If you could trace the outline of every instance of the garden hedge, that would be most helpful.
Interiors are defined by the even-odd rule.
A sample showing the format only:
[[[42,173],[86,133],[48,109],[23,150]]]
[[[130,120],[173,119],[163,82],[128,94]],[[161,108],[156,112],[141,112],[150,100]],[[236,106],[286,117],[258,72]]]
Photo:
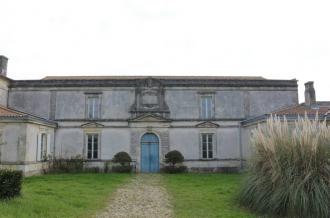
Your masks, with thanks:
[[[2,170],[0,170],[0,199],[9,199],[20,195],[23,176],[22,171]]]

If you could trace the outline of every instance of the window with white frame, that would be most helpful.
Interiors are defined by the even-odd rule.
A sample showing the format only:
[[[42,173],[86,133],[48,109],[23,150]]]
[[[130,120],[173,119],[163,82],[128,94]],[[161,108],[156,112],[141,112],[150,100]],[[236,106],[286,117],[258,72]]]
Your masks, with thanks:
[[[47,157],[47,135],[46,133],[42,133],[41,135],[40,150],[40,160],[45,160]]]
[[[87,108],[87,112],[86,114],[88,119],[96,119],[100,117],[100,96],[98,95],[88,95],[87,98],[87,102],[86,106]]]
[[[205,159],[210,159],[214,158],[214,134],[210,133],[202,133],[201,136],[201,150],[202,158]]]
[[[210,119],[212,118],[214,113],[213,100],[213,96],[211,95],[201,95],[200,100],[200,114],[202,119]]]
[[[90,160],[94,159],[98,159],[99,157],[99,135],[97,134],[87,134],[86,136],[86,140],[87,146],[86,144],[87,150],[87,159],[91,159]]]

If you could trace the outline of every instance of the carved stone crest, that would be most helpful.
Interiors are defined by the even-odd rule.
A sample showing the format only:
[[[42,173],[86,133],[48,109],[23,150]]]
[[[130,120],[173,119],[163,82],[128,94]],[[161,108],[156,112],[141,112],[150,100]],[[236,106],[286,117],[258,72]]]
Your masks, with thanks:
[[[130,111],[132,115],[131,118],[134,118],[146,114],[154,114],[165,118],[169,118],[169,109],[165,101],[165,90],[160,80],[155,79],[151,77],[145,79],[137,80],[136,84],[135,93],[135,102],[131,107]]]

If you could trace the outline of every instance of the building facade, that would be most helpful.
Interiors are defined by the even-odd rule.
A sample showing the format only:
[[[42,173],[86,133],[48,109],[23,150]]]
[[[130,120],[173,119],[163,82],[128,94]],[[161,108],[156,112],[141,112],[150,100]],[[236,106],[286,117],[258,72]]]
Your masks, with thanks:
[[[113,76],[105,77],[49,77],[39,80],[12,80],[7,78],[6,70],[2,70],[0,96],[1,109],[0,114],[0,166],[23,169],[28,174],[32,174],[42,167],[44,157],[49,155],[64,158],[70,158],[81,154],[87,161],[87,165],[102,167],[105,161],[111,160],[116,152],[127,151],[134,160],[138,172],[158,172],[163,164],[164,155],[171,150],[179,150],[185,158],[184,164],[191,170],[206,170],[217,171],[224,167],[241,167],[249,154],[249,149],[245,142],[250,139],[242,122],[246,120],[282,108],[298,104],[297,80],[269,80],[259,77],[120,77]]]

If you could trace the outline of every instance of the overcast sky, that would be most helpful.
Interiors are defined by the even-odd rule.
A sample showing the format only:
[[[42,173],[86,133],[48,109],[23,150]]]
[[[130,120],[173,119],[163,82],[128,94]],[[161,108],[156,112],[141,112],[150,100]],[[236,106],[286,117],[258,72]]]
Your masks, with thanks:
[[[39,79],[48,75],[208,75],[231,76],[261,76],[271,79],[298,79],[300,100],[303,101],[303,84],[310,80],[315,81],[317,100],[330,100],[330,1],[276,0],[272,1],[240,0],[213,1],[207,0],[94,0],[90,1],[76,0],[20,0],[0,0],[0,53],[10,59],[8,65],[8,77],[15,79]]]

